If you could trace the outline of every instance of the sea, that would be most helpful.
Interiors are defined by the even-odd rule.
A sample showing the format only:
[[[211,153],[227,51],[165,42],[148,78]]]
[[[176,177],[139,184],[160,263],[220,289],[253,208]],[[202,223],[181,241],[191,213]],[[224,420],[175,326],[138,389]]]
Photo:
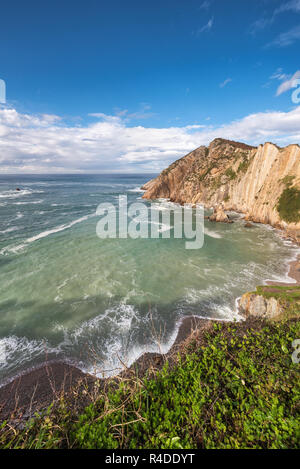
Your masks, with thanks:
[[[186,250],[185,239],[141,238],[99,238],[95,231],[100,218],[97,214],[98,204],[109,203],[118,208],[119,196],[127,196],[128,204],[142,202],[141,185],[156,175],[146,174],[77,174],[73,175],[0,175],[0,386],[27,370],[53,360],[63,360],[99,377],[116,375],[125,363],[128,367],[144,352],[166,352],[175,340],[179,325],[184,317],[193,315],[218,321],[241,320],[236,307],[237,298],[268,280],[288,282],[288,264],[299,253],[299,249],[281,238],[277,231],[268,226],[255,224],[252,229],[245,228],[241,215],[232,213],[234,224],[211,223],[205,219],[204,242],[202,249]],[[160,211],[168,209],[174,205],[169,200],[160,199],[152,202],[142,200]]]

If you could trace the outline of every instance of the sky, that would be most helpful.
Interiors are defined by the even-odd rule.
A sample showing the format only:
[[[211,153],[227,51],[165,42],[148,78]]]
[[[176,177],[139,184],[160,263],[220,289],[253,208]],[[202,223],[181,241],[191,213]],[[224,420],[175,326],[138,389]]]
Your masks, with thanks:
[[[6,86],[6,102],[0,105],[0,173],[158,172],[177,159],[201,145],[206,145],[217,136],[256,145],[270,140],[281,146],[300,142],[300,76],[300,0],[139,0],[59,0],[11,0],[0,5],[0,99],[4,81]]]

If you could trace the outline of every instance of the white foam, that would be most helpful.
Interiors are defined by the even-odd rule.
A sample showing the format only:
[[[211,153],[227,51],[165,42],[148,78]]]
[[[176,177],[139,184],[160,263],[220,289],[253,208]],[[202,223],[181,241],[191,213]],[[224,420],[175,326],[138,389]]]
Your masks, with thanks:
[[[50,346],[45,340],[30,340],[25,337],[18,337],[13,335],[6,337],[0,339],[0,370],[3,370],[13,372],[16,368],[24,370],[24,369],[28,368],[28,364],[34,359],[38,359],[40,357],[46,358],[46,353],[58,354],[59,350]],[[0,383],[0,387],[4,386],[7,383],[5,382]]]
[[[205,235],[206,235],[213,238],[220,239],[223,237],[218,233],[213,231],[206,228],[205,229],[204,231]]]
[[[115,336],[107,345],[109,352],[106,356],[110,357],[105,361],[88,367],[81,367],[82,371],[96,375],[98,377],[107,377],[114,376],[121,372],[124,368],[124,364],[129,367],[140,357],[145,353],[158,353],[165,354],[169,351],[176,339],[181,322],[180,320],[176,325],[174,329],[165,342],[162,343],[157,337],[153,336],[150,343],[148,343],[143,346],[140,345],[131,347],[129,351],[125,352],[123,350],[122,338],[119,336]]]
[[[90,218],[91,214],[80,218],[68,224],[62,225],[59,226],[51,230],[49,230],[42,232],[37,235],[27,239],[25,241],[26,244],[29,244],[40,239],[47,237],[52,234],[63,231],[70,228],[75,225],[84,221],[85,221]]]
[[[4,230],[0,231],[0,235],[1,234],[9,233],[15,231],[19,229],[19,227],[12,227],[8,228]]]
[[[29,195],[32,194],[32,191],[28,190],[13,191],[11,190],[9,191],[4,191],[0,193],[0,198],[15,198],[20,197],[25,195]]]
[[[293,242],[291,243],[294,247],[294,251],[291,257],[287,258],[285,261],[286,270],[284,274],[283,275],[275,276],[273,274],[272,278],[266,279],[263,283],[263,284],[267,284],[267,282],[274,282],[274,281],[282,283],[290,283],[292,284],[297,283],[297,280],[292,277],[290,277],[289,272],[290,274],[290,269],[291,263],[297,260],[300,255],[300,248],[297,247]],[[283,243],[286,244],[286,242]]]
[[[137,187],[133,189],[128,189],[128,192],[132,192],[141,193],[139,192],[143,193],[146,191],[140,188],[141,187]]]
[[[91,217],[95,216],[95,213],[88,215],[75,220],[68,224],[62,225],[50,230],[47,230],[25,240],[22,244],[15,246],[10,246],[3,248],[0,252],[0,254],[4,254],[8,252],[11,252],[16,253],[23,249],[29,244],[30,244],[38,240],[42,239],[51,235],[65,230],[70,228],[75,225],[84,221],[85,221]]]
[[[158,232],[162,233],[163,232],[170,231],[172,228],[173,227],[162,223],[152,221],[150,222],[149,223],[149,225],[155,225],[161,227],[158,230]],[[147,220],[146,223],[148,223],[148,222]]]
[[[13,190],[4,191],[0,193],[0,198],[12,199],[17,198],[24,196],[29,195],[36,193],[42,193],[45,191],[36,190],[34,191],[26,189],[24,189],[19,191]]]
[[[42,199],[34,201],[29,201],[15,202],[12,204],[17,205],[25,205],[36,204],[40,204],[44,202],[44,200]]]

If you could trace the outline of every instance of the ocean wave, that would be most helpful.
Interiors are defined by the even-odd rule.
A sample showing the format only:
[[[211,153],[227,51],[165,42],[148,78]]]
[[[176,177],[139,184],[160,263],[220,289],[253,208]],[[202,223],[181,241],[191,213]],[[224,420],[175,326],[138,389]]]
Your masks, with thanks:
[[[9,228],[8,228],[4,230],[2,230],[1,229],[0,234],[4,234],[12,232],[20,229],[20,227],[14,226]]]
[[[48,352],[55,355],[59,354],[59,349],[52,347],[44,340],[39,340],[29,339],[25,337],[19,337],[14,335],[6,337],[0,339],[0,371],[16,376],[20,369],[23,371],[28,369],[30,363],[39,359],[46,360]],[[1,382],[0,387],[4,386],[7,382]]]
[[[210,237],[218,239],[220,239],[223,237],[218,233],[213,231],[206,228],[204,230],[204,234]]]
[[[42,193],[45,191],[38,190],[34,190],[24,189],[19,191],[13,190],[4,191],[0,193],[0,198],[4,198],[11,199],[18,198],[24,196],[33,194],[38,193]]]
[[[141,187],[137,187],[135,188],[126,190],[128,191],[126,192],[130,192],[141,193],[139,192],[143,193],[146,191],[140,188]]]
[[[24,240],[22,244],[15,246],[10,246],[3,248],[0,252],[0,254],[5,254],[10,252],[15,253],[16,253],[25,248],[27,245],[56,233],[66,230],[77,224],[87,220],[92,217],[96,215],[93,213],[94,214],[87,215],[71,222],[68,224],[57,226],[57,227],[50,230],[47,230],[25,240]]]
[[[44,200],[42,199],[34,201],[26,201],[18,202],[14,202],[13,205],[25,205],[36,204],[40,204],[44,202]]]

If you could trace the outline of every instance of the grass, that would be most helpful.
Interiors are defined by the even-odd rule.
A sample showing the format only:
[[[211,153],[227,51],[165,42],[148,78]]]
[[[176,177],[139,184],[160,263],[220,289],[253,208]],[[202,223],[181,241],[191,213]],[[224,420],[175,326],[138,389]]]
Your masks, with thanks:
[[[300,191],[295,187],[286,187],[283,191],[278,201],[277,208],[279,214],[281,218],[287,222],[293,223],[292,222],[296,223],[300,221]]]
[[[284,286],[273,285],[269,286],[257,286],[256,293],[266,298],[273,298],[277,299],[283,308],[285,318],[298,317],[300,316],[300,286],[297,285],[293,286]]]
[[[137,373],[130,378],[115,381],[104,390],[99,387],[99,391],[92,403],[82,412],[76,412],[64,398],[57,407],[50,407],[44,415],[36,416],[23,430],[4,422],[0,434],[0,447],[5,448],[103,448],[107,449],[122,448],[188,449],[201,448],[298,448],[300,440],[299,427],[299,366],[291,361],[292,343],[299,336],[300,323],[296,321],[269,323],[253,319],[240,323],[214,323],[207,332],[193,333],[173,362],[166,362],[163,368],[151,375],[139,377]]]

